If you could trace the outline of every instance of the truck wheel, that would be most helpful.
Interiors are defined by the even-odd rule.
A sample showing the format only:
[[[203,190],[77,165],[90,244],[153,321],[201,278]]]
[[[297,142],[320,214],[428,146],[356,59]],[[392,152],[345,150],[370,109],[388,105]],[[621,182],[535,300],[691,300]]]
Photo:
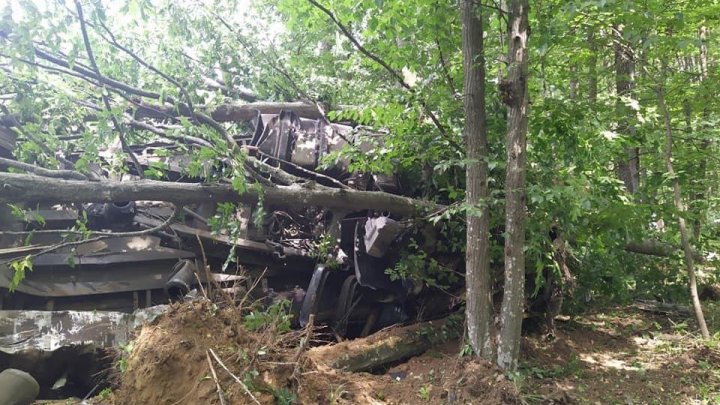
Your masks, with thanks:
[[[39,384],[31,375],[23,371],[15,369],[6,369],[0,373],[0,405],[28,405],[32,403],[39,394]]]

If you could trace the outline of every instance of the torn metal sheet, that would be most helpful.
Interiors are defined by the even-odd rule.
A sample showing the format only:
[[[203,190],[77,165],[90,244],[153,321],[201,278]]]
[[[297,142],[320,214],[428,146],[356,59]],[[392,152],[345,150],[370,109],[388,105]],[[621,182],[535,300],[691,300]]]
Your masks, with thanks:
[[[131,314],[107,311],[40,311],[10,310],[0,311],[0,351],[11,354],[28,350],[53,351],[62,347],[74,345],[92,344],[102,347],[112,347],[127,343],[133,330],[144,323],[152,322],[155,318],[167,310],[168,305],[160,305],[135,311]]]

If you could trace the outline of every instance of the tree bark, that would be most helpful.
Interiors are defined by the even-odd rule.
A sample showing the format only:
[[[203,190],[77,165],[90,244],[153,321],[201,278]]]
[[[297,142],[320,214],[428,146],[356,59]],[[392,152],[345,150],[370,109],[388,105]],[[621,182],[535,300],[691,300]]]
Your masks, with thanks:
[[[634,112],[622,103],[621,97],[631,96],[634,89],[634,77],[635,71],[633,55],[633,51],[629,44],[625,43],[622,34],[622,26],[617,24],[614,26],[615,38],[615,58],[617,105],[619,120],[619,125],[618,132],[630,138],[635,138],[635,129],[626,117]],[[625,185],[627,190],[632,194],[636,193],[639,188],[639,175],[640,171],[639,148],[635,146],[630,146],[625,149],[625,157],[618,159],[618,175]]]
[[[579,85],[578,72],[578,63],[573,63],[570,67],[569,93],[569,100],[576,100],[578,97],[578,89]]]
[[[315,119],[319,119],[323,117],[322,113],[316,105],[304,102],[256,102],[247,104],[232,103],[219,105],[207,113],[217,122],[247,122],[256,118],[258,113],[263,114],[278,114],[281,110],[292,111],[304,118]],[[152,104],[143,102],[139,103],[135,115],[136,119],[150,118],[159,119],[164,119],[181,115],[191,116],[191,112],[182,106],[178,107],[173,106]],[[197,109],[204,110],[201,105]]]
[[[493,348],[491,337],[492,302],[491,298],[489,244],[488,170],[485,101],[485,74],[483,40],[483,28],[479,1],[471,0],[462,0],[461,5],[464,69],[464,98],[465,120],[464,134],[466,146],[466,201],[469,208],[467,212],[466,245],[466,319],[469,342],[476,354],[488,360],[492,358]]]
[[[636,253],[646,255],[662,257],[670,257],[678,253],[678,251],[683,249],[682,246],[679,246],[656,240],[642,240],[640,241],[635,241],[629,242],[625,245],[624,250],[631,253]],[[702,262],[706,259],[698,252],[693,250],[692,253],[693,259],[697,262]]]
[[[88,180],[88,177],[76,171],[70,170],[52,170],[29,164],[10,159],[0,158],[0,170],[5,170],[5,167],[11,167],[43,176],[45,177],[70,179],[79,180]]]
[[[699,62],[700,72],[700,88],[702,89],[707,83],[709,62],[707,44],[709,29],[705,26],[701,26],[699,30],[700,48]],[[704,201],[707,190],[705,187],[707,175],[707,159],[701,159],[698,165],[698,182],[700,189],[693,195],[696,202]],[[708,153],[711,146],[710,138],[706,135],[709,128],[707,122],[709,119],[711,103],[709,99],[705,104],[703,111],[703,123],[701,127],[701,132],[706,138],[701,141],[699,148],[701,152]],[[695,219],[693,222],[693,241],[697,242],[700,237],[704,218],[707,210],[702,208],[702,204],[691,204],[695,207]],[[688,120],[690,114],[688,112]]]
[[[595,38],[595,28],[590,26],[587,37],[590,48],[590,54],[588,60],[588,98],[589,102],[593,104],[597,102],[598,87],[597,64],[597,55],[598,51],[597,46],[597,42]]]
[[[234,202],[255,204],[262,198],[265,204],[282,206],[290,208],[301,208],[309,206],[317,206],[347,211],[369,209],[388,211],[401,216],[413,216],[428,210],[443,208],[432,203],[382,192],[372,192],[330,188],[311,183],[300,185],[268,187],[249,187],[245,193],[239,194],[227,184],[214,184],[180,183],[146,180],[121,182],[113,181],[96,182],[54,179],[31,175],[0,172],[0,203],[35,202],[69,203],[78,202],[108,202],[145,200],[174,202],[181,205],[185,204],[207,202]]]
[[[677,211],[678,221],[686,268],[688,273],[689,285],[690,293],[696,318],[702,335],[704,339],[709,339],[710,335],[705,320],[697,289],[697,283],[693,259],[692,249],[690,245],[688,232],[684,215],[686,211],[685,207],[682,201],[681,188],[678,177],[674,170],[672,159],[672,148],[673,138],[671,122],[668,110],[665,102],[663,84],[658,84],[656,91],[660,112],[664,119],[666,144],[665,147],[665,161],[669,178],[672,180],[674,205]]]
[[[504,86],[507,91],[504,97],[508,108],[507,129],[506,210],[506,219],[505,230],[506,234],[504,254],[505,281],[501,313],[501,327],[498,346],[497,364],[505,371],[514,371],[517,365],[523,313],[525,268],[524,248],[525,236],[524,224],[526,205],[525,171],[529,97],[528,92],[528,51],[527,44],[529,35],[528,0],[510,0],[509,5],[509,59],[508,77]]]
[[[367,371],[421,354],[431,348],[462,336],[463,326],[461,322],[452,322],[446,319],[397,328],[389,329],[374,334],[369,337],[346,341],[333,345],[313,348],[308,351],[308,356],[320,364],[326,364],[334,368],[352,372]]]

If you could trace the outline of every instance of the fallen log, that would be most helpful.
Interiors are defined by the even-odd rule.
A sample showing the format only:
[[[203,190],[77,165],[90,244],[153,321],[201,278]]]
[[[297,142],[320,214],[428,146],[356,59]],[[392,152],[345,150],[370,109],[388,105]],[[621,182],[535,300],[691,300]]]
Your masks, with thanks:
[[[665,315],[690,316],[691,312],[690,308],[685,305],[661,302],[654,300],[637,300],[632,306],[643,311]]]
[[[665,242],[654,240],[643,240],[639,241],[628,242],[625,247],[625,251],[633,253],[662,257],[669,257],[682,254],[681,248],[682,247]],[[704,257],[698,251],[693,251],[693,259],[699,263],[704,262]]]
[[[402,360],[419,355],[431,348],[462,336],[463,330],[463,322],[449,318],[445,319],[383,330],[368,337],[341,342],[335,345],[318,347],[310,349],[306,355],[318,364],[324,364],[336,369],[354,372],[371,370]]]
[[[234,103],[221,104],[211,109],[207,109],[201,106],[197,107],[202,111],[206,111],[216,122],[249,122],[256,118],[258,114],[279,114],[281,110],[292,111],[303,118],[316,119],[322,118],[323,114],[316,105],[304,102],[255,102],[246,104]],[[172,105],[161,105],[138,101],[134,115],[135,119],[151,118],[156,119],[165,119],[169,117],[186,116],[192,116],[192,113],[186,105],[170,106]]]
[[[317,206],[344,211],[363,210],[367,209],[391,212],[401,216],[414,216],[428,211],[443,208],[434,203],[382,192],[359,191],[326,187],[313,183],[297,184],[289,186],[253,186],[240,195],[227,184],[178,183],[152,180],[126,181],[108,181],[98,182],[54,179],[33,175],[1,172],[0,177],[0,203],[35,202],[64,203],[134,201],[142,200],[171,202],[181,205],[208,202],[235,202],[256,205],[261,198],[268,205],[280,205],[287,208],[302,208],[312,206]]]

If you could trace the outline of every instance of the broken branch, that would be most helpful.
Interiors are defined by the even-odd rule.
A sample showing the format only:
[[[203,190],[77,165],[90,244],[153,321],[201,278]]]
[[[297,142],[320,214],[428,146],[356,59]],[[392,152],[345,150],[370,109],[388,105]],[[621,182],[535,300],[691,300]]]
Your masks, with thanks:
[[[83,174],[73,170],[53,170],[5,158],[0,158],[0,164],[36,174],[43,177],[67,179],[82,180],[88,180],[87,176],[83,175]]]
[[[452,321],[448,318],[441,320],[397,328],[387,329],[374,334],[369,337],[342,342],[334,345],[314,348],[308,351],[308,355],[317,362],[328,365],[334,368],[353,372],[370,370],[421,354],[430,348],[462,336],[464,323]]]

